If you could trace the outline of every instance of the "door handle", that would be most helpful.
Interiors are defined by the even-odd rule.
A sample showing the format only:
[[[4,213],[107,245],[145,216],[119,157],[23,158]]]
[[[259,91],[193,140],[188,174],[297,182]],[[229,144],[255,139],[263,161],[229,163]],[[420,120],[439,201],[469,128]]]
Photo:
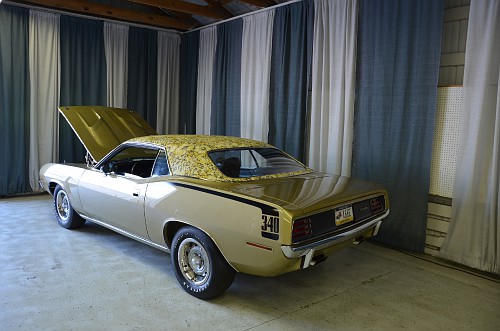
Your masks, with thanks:
[[[137,191],[133,192],[133,196],[136,197],[138,197],[140,193],[140,190],[135,190]]]

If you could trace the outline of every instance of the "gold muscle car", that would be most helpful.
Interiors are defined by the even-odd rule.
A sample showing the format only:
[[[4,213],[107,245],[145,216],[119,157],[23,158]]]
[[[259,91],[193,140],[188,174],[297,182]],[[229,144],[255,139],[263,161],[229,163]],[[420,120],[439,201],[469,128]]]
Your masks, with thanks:
[[[170,253],[172,264],[177,280],[186,292],[200,299],[210,299],[223,293],[232,283],[236,272],[265,276],[274,276],[315,265],[346,245],[357,243],[376,234],[382,221],[389,214],[389,203],[387,191],[377,184],[325,173],[315,172],[282,151],[266,143],[234,137],[193,135],[159,135],[135,112],[118,108],[80,106],[59,108],[87,150],[87,164],[45,164],[40,171],[40,182],[44,189],[53,195],[56,218],[62,227],[70,229],[81,227],[87,220],[104,226],[124,235]]]

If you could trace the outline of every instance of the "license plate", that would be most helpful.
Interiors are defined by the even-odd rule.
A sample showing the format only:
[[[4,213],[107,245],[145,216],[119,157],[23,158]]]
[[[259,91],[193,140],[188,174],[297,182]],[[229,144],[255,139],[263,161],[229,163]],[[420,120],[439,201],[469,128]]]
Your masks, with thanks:
[[[354,220],[352,206],[348,205],[350,206],[345,206],[337,208],[335,211],[335,222],[336,226],[339,226],[352,221]]]

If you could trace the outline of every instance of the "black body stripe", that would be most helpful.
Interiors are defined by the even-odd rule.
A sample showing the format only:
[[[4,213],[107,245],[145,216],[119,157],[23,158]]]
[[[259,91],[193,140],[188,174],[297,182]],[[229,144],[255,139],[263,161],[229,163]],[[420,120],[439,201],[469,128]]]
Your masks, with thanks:
[[[279,216],[279,213],[277,209],[271,206],[258,202],[248,199],[216,191],[187,184],[171,182],[172,185],[194,190],[215,195],[228,199],[254,206],[261,209],[262,213],[265,214],[275,216]]]

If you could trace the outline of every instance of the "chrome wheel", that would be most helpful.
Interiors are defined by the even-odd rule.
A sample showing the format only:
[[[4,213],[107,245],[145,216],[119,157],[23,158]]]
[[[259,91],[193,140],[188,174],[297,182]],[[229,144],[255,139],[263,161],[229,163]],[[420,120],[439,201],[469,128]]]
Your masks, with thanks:
[[[191,226],[184,226],[177,231],[172,239],[171,254],[171,260],[175,275],[179,283],[186,292],[200,299],[210,299],[222,294],[231,284],[234,278],[236,272],[228,263],[218,249],[211,238],[205,233],[199,229]]]
[[[69,219],[70,211],[70,207],[68,198],[65,191],[60,189],[57,193],[56,198],[56,210],[58,214],[58,215],[62,221],[66,221]]]
[[[57,185],[54,191],[53,199],[55,215],[58,222],[63,228],[69,229],[73,229],[81,227],[85,223],[84,219],[80,217],[77,212],[75,212],[71,205],[68,195],[64,189],[59,185]]]
[[[193,285],[200,286],[206,283],[210,276],[210,259],[204,247],[194,238],[186,238],[180,243],[178,251],[178,262],[179,268],[184,278]]]

